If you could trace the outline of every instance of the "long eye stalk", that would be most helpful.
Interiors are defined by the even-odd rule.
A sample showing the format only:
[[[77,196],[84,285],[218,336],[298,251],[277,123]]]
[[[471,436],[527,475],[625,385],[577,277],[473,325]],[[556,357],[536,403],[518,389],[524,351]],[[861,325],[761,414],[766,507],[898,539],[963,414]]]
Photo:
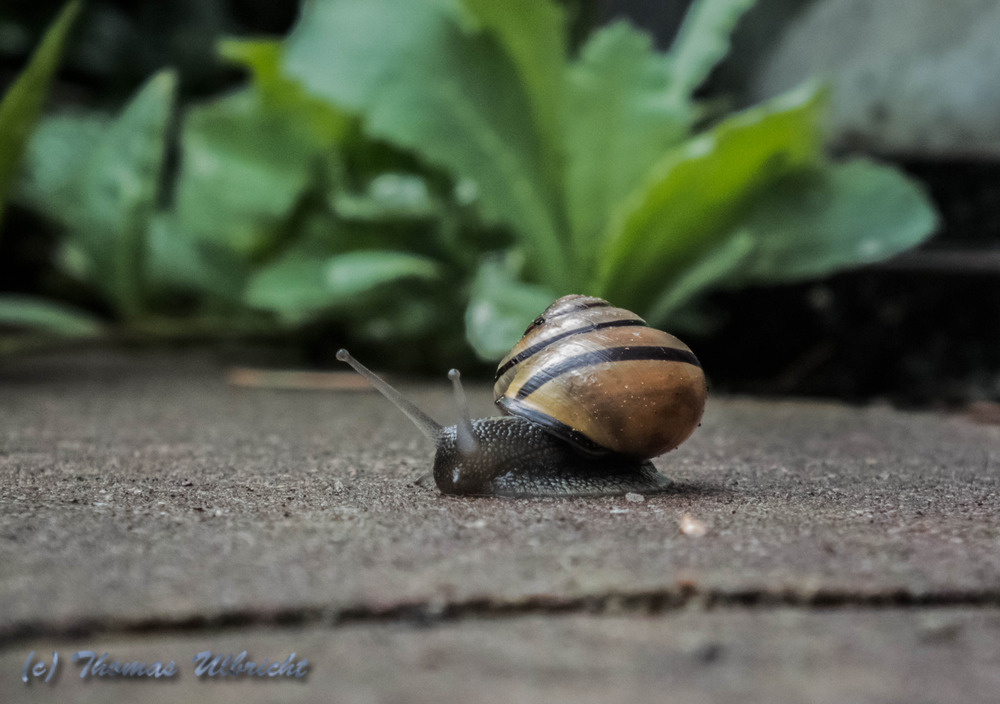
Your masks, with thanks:
[[[439,439],[441,431],[441,426],[420,409],[391,386],[358,361],[345,349],[340,349],[336,355],[337,359],[348,364],[356,371],[368,380],[371,385],[405,414],[420,430],[427,437],[436,444]]]
[[[478,443],[474,434],[466,397],[460,379],[460,372],[456,369],[451,369],[448,374],[448,378],[452,380],[456,403],[459,413],[459,419],[457,425],[457,447],[462,454],[470,454],[478,450]]]

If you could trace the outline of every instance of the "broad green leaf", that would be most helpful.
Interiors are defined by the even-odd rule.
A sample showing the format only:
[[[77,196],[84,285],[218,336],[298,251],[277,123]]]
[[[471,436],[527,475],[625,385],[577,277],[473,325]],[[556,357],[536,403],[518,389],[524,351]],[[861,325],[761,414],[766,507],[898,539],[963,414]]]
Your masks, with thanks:
[[[134,316],[143,310],[142,280],[146,257],[146,237],[157,203],[164,162],[167,131],[172,113],[177,77],[169,70],[152,77],[138,92],[98,142],[79,175],[79,191],[82,210],[76,242],[90,260],[95,283],[107,293],[125,316]]]
[[[685,137],[690,124],[689,110],[664,99],[669,80],[667,61],[653,49],[651,38],[622,21],[595,32],[583,47],[568,76],[568,103],[565,137],[567,157],[567,206],[577,251],[591,251],[615,207],[630,194],[650,168],[667,150]]]
[[[695,89],[706,79],[711,71],[729,50],[731,34],[740,18],[755,4],[755,0],[696,0],[687,13],[669,54],[671,71],[670,100],[677,103],[689,102]]]
[[[724,282],[729,285],[788,282],[825,275],[846,268],[883,260],[918,244],[932,234],[937,223],[932,205],[919,186],[894,169],[861,158],[839,164],[786,177],[754,205],[740,225],[741,230],[752,232],[755,242],[754,254]]]
[[[15,179],[25,147],[40,114],[44,98],[59,61],[66,38],[80,9],[80,1],[74,0],[66,5],[46,33],[27,66],[10,87],[0,102],[0,220],[2,220],[5,202]]]
[[[787,173],[818,163],[822,157],[817,123],[824,95],[813,86],[807,85],[732,117],[672,150],[653,168],[646,179],[613,217],[600,254],[597,294],[641,313],[657,293],[673,283],[673,279],[726,236],[755,197]]]
[[[217,243],[253,260],[270,251],[277,241],[290,235],[290,218],[304,192],[318,181],[335,180],[337,147],[354,131],[355,120],[325,101],[306,94],[298,82],[281,74],[282,43],[272,40],[229,40],[219,43],[222,56],[251,69],[252,86],[229,96],[201,105],[189,111],[181,138],[181,171],[177,188],[176,209],[182,225],[206,240]]]
[[[157,213],[152,220],[148,231],[146,280],[148,288],[155,291],[163,290],[195,293],[204,298],[216,298],[228,301],[239,301],[249,273],[246,263],[220,244],[194,235],[180,225],[173,214]]]
[[[65,114],[45,117],[40,121],[30,140],[24,156],[24,165],[15,195],[17,200],[72,230],[79,224],[83,209],[80,190],[81,180],[80,175],[109,126],[110,118],[91,114],[74,115]]]
[[[290,323],[300,323],[325,310],[361,303],[361,297],[377,288],[400,280],[411,279],[433,280],[439,276],[437,263],[427,258],[401,252],[385,251],[355,251],[324,259],[303,256],[293,253],[259,270],[251,279],[246,292],[245,301],[249,306],[277,313]]]
[[[514,64],[529,97],[541,147],[545,151],[544,162],[551,188],[560,189],[562,181],[561,153],[566,65],[566,19],[564,9],[551,0],[507,0],[501,3],[494,0],[460,0],[480,26],[494,35]]]
[[[545,176],[544,147],[532,122],[533,106],[514,64],[488,33],[469,34],[456,7],[447,0],[418,0],[402,3],[391,0],[322,0],[308,4],[286,44],[286,71],[309,90],[345,108],[362,112],[369,135],[411,150],[459,178],[467,178],[476,183],[483,217],[510,225],[525,250],[531,252],[534,273],[559,288],[568,279],[565,234],[559,222],[559,193],[552,193]]]
[[[465,317],[466,336],[471,346],[482,359],[492,361],[499,359],[509,351],[521,336],[526,328],[556,297],[549,289],[524,283],[518,277],[522,267],[520,258],[510,253],[504,256],[491,256],[484,258],[476,275]]]
[[[273,111],[301,123],[314,137],[318,147],[333,147],[348,136],[354,129],[355,120],[345,113],[338,110],[327,102],[308,95],[299,83],[282,73],[282,43],[278,40],[256,39],[228,39],[219,42],[219,52],[222,57],[236,64],[246,67],[251,72],[253,89],[260,102],[261,109]]]
[[[701,257],[682,271],[651,305],[645,319],[652,325],[660,325],[671,319],[671,317],[705,292],[719,286],[721,281],[733,276],[740,271],[752,254],[755,246],[754,237],[745,229],[741,229],[732,236],[719,243],[716,247],[703,253]]]
[[[0,327],[28,328],[44,330],[66,336],[95,336],[101,334],[104,328],[101,322],[90,314],[62,304],[29,296],[8,294],[0,296]]]
[[[175,208],[180,225],[195,234],[250,258],[271,247],[282,225],[309,184],[319,157],[314,143],[300,123],[261,109],[252,92],[243,92],[193,108],[185,118],[181,139],[181,168],[176,187]]]

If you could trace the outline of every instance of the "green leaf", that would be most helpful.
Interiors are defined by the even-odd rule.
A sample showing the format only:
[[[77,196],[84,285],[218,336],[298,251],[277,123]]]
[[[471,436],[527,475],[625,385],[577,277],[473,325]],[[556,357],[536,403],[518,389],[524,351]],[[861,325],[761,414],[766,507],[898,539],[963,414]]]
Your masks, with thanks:
[[[843,269],[886,259],[920,243],[932,234],[937,224],[936,214],[928,198],[917,184],[892,168],[860,158],[826,168],[788,176],[756,203],[740,226],[754,235],[755,246],[752,256],[725,281],[728,285],[786,282],[821,276]]]
[[[489,220],[510,224],[525,250],[531,252],[535,273],[559,287],[569,279],[564,229],[559,224],[559,193],[553,193],[546,176],[545,148],[532,121],[534,107],[515,65],[487,32],[472,34],[461,23],[458,11],[448,0],[415,0],[403,3],[392,0],[328,0],[309,3],[286,45],[286,71],[312,92],[346,108],[363,112],[367,133],[416,152],[425,159],[477,184],[481,213]]]
[[[125,316],[133,316],[143,310],[143,271],[146,256],[145,240],[156,205],[163,168],[167,131],[172,111],[177,79],[173,72],[165,71],[155,76],[144,85],[98,142],[79,175],[77,185],[82,209],[80,227],[74,234],[76,242],[89,258],[95,283],[107,293]]]
[[[248,274],[246,263],[220,244],[197,236],[181,226],[173,214],[158,213],[151,221],[148,234],[146,279],[148,289],[186,292],[199,294],[203,301],[208,298],[216,298],[234,303],[241,299]]]
[[[740,18],[755,4],[755,0],[696,0],[687,13],[669,54],[672,80],[669,93],[671,102],[680,103],[689,101],[694,90],[706,79],[713,68],[727,54],[730,44],[730,36]]]
[[[246,292],[245,301],[249,306],[278,313],[289,323],[299,323],[321,312],[338,307],[357,305],[363,296],[384,285],[407,279],[433,280],[439,277],[438,265],[427,258],[401,252],[385,251],[356,251],[323,259],[312,257],[306,257],[293,253],[258,271],[251,279]]]
[[[25,147],[41,111],[44,98],[59,61],[66,38],[80,9],[80,1],[74,0],[66,5],[46,32],[41,43],[32,56],[28,65],[11,86],[0,102],[0,219],[2,219],[5,202],[15,179]]]
[[[315,143],[300,124],[279,114],[262,110],[252,92],[244,91],[192,109],[185,118],[181,139],[181,169],[176,186],[175,207],[180,225],[195,234],[225,247],[250,259],[269,249],[280,234],[280,228],[309,184],[318,155]]]
[[[318,180],[326,185],[340,169],[336,150],[355,129],[356,120],[324,101],[306,94],[299,83],[281,73],[283,46],[275,40],[226,40],[219,44],[219,51],[227,59],[251,69],[252,85],[234,94],[193,108],[186,118],[181,138],[181,170],[177,184],[176,209],[181,225],[206,241],[251,260],[267,255],[280,240],[291,236],[291,219],[304,193]]]
[[[524,283],[519,278],[523,258],[509,254],[484,257],[476,276],[465,316],[466,336],[471,346],[482,359],[489,361],[497,360],[507,353],[519,339],[530,322],[542,312],[556,297],[549,289]]]
[[[261,108],[280,114],[300,124],[312,135],[318,147],[326,148],[337,145],[354,130],[355,119],[324,101],[307,94],[299,83],[282,73],[283,47],[279,40],[254,39],[228,39],[220,42],[218,48],[220,55],[231,62],[245,67],[251,71],[253,89]]]
[[[824,93],[807,85],[732,117],[671,151],[655,166],[645,180],[612,219],[598,261],[597,294],[640,313],[660,290],[729,233],[755,197],[787,173],[818,163],[822,156],[817,124]]]
[[[577,251],[591,251],[615,207],[629,195],[652,166],[666,151],[685,137],[690,124],[690,111],[664,99],[670,76],[665,58],[654,51],[650,37],[621,21],[594,33],[581,50],[579,59],[570,67],[567,117],[565,131],[567,159],[567,205]]]
[[[70,229],[74,229],[81,219],[83,207],[79,190],[80,175],[109,126],[110,118],[92,114],[72,115],[66,114],[45,117],[39,122],[28,144],[24,157],[24,164],[15,195],[16,199]]]
[[[40,329],[67,336],[95,336],[103,333],[103,326],[99,320],[87,313],[61,304],[28,296],[8,294],[0,296],[0,327],[8,327]]]
[[[755,241],[751,233],[745,229],[741,229],[732,236],[726,239],[680,272],[649,308],[646,318],[651,325],[662,325],[705,292],[719,286],[721,281],[733,276],[742,269],[754,251]]]
[[[560,189],[562,180],[561,154],[559,149],[562,139],[566,60],[566,19],[564,9],[550,0],[507,0],[501,3],[494,0],[460,0],[466,9],[471,12],[480,28],[493,34],[514,64],[529,97],[540,146],[545,152],[543,160],[551,189]]]

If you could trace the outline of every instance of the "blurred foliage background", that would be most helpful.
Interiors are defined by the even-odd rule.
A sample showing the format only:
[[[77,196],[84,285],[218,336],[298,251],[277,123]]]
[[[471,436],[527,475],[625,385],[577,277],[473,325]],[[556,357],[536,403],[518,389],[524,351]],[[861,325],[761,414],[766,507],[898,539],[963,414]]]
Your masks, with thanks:
[[[531,319],[555,297],[573,292],[604,296],[670,331],[733,350],[732,331],[752,330],[758,310],[741,310],[739,291],[793,291],[792,285],[889,258],[928,239],[939,221],[924,187],[894,166],[832,148],[824,126],[831,106],[827,84],[807,78],[765,99],[728,90],[744,61],[730,51],[734,31],[756,3],[749,0],[643,3],[537,0],[318,0],[304,5],[246,0],[70,4],[57,21],[61,3],[13,1],[0,9],[0,195],[8,200],[0,230],[0,354],[93,340],[174,343],[180,341],[251,340],[304,350],[308,361],[323,362],[344,343],[384,365],[438,372],[456,364],[485,368],[508,349]],[[749,346],[802,347],[792,317],[782,326],[780,305]],[[776,1],[777,13],[751,13],[745,31],[752,33],[804,3]],[[811,289],[797,297],[819,302],[823,290]]]

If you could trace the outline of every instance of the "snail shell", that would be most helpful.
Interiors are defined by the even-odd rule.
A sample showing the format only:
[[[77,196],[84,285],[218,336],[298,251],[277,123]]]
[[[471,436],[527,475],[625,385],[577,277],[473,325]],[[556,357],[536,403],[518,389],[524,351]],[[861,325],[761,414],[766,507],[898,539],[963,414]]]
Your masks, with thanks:
[[[520,340],[498,366],[494,388],[495,403],[504,412],[530,420],[588,453],[615,453],[640,458],[651,458],[673,449],[690,436],[701,420],[707,393],[705,377],[700,364],[690,349],[673,335],[647,326],[643,319],[600,298],[572,295],[559,298],[531,323]]]

